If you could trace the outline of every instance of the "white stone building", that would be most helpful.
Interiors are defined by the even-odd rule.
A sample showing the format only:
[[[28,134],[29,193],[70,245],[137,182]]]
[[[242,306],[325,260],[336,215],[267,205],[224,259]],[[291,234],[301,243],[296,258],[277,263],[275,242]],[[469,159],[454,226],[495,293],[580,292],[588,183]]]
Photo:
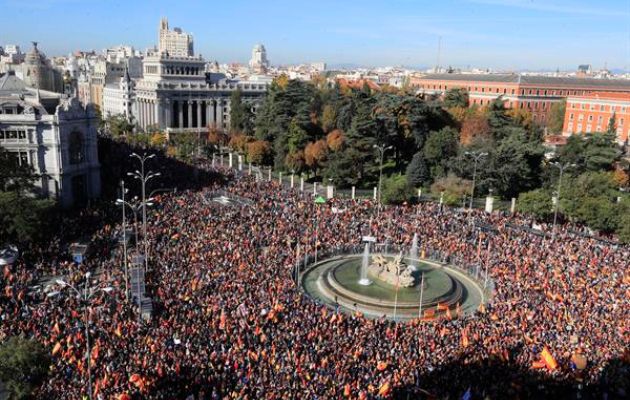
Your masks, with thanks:
[[[252,71],[256,73],[262,74],[266,72],[270,67],[270,63],[267,57],[266,50],[263,44],[258,44],[254,46],[252,52],[252,56],[249,62],[249,65]]]
[[[77,98],[66,98],[60,94],[27,87],[23,81],[12,70],[0,78],[0,146],[13,156],[17,164],[27,163],[33,166],[40,178],[36,183],[42,196],[56,198],[65,207],[83,203],[89,199],[96,198],[100,195],[100,168],[97,151],[97,134],[98,120],[95,111],[91,106],[85,107],[81,105]]]
[[[158,53],[146,56],[143,62],[143,77],[135,82],[132,111],[141,130],[153,126],[168,133],[191,132],[198,132],[212,126],[228,131],[230,118],[230,96],[233,91],[241,89],[243,101],[250,104],[254,112],[266,93],[268,82],[235,81],[227,79],[224,75],[206,73],[206,63],[203,58],[191,56],[176,56],[167,50],[160,50]],[[169,27],[163,18],[160,31],[160,40],[162,43],[163,28]],[[161,42],[160,49],[164,48]]]
[[[119,78],[115,82],[106,84],[103,90],[103,104],[102,115],[104,119],[111,116],[121,115],[131,122],[135,120],[132,110],[132,99],[134,83],[127,69],[123,77]]]
[[[193,42],[193,38],[191,34],[183,32],[180,28],[169,29],[168,21],[166,17],[161,19],[159,33],[159,45],[158,49],[160,53],[165,53],[171,56],[178,57],[190,57],[194,56]]]

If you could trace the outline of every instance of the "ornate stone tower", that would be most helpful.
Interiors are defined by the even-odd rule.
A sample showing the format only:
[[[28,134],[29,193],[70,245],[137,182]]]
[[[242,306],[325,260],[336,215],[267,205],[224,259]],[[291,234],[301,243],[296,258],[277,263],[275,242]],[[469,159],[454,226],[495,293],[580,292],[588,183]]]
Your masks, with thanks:
[[[28,86],[40,89],[50,90],[50,85],[49,78],[50,72],[47,65],[45,56],[37,48],[38,42],[32,42],[33,46],[32,50],[26,55],[24,65],[24,81]]]

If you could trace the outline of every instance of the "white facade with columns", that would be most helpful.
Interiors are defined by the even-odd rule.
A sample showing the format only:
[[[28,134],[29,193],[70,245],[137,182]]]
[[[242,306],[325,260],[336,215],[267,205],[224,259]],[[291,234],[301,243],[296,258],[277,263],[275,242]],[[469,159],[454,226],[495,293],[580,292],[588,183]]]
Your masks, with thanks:
[[[146,57],[144,64],[144,78],[137,81],[134,92],[134,114],[140,128],[154,127],[172,133],[205,130],[212,126],[229,131],[231,93],[239,88],[242,93],[243,102],[250,104],[254,111],[265,96],[268,83],[221,80],[212,82],[207,79],[205,69],[205,62],[202,58],[190,57],[172,57],[165,54],[161,54],[153,57]]]

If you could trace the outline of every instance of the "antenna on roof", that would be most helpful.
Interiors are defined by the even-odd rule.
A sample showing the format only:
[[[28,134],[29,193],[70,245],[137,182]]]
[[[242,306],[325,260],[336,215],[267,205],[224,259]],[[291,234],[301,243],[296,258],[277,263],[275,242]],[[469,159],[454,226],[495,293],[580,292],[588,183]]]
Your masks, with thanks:
[[[438,36],[438,44],[437,57],[437,61],[435,69],[435,72],[438,73],[439,71],[440,66],[441,50],[441,43],[442,39],[441,36]]]

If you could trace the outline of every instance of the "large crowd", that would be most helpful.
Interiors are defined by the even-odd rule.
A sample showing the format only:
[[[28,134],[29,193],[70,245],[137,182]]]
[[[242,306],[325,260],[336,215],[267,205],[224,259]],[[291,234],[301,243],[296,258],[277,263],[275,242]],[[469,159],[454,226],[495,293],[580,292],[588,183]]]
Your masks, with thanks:
[[[20,334],[37,339],[54,354],[50,376],[37,393],[40,399],[80,399],[87,394],[87,368],[83,304],[66,289],[53,296],[33,286],[45,276],[62,274],[72,285],[83,285],[86,271],[93,271],[91,285],[110,285],[114,291],[96,293],[88,306],[93,388],[95,399],[305,399],[458,398],[470,394],[472,399],[551,398],[570,396],[604,399],[628,395],[628,345],[630,337],[629,276],[630,248],[571,234],[567,226],[560,228],[556,239],[514,227],[532,225],[525,217],[501,214],[467,213],[429,203],[384,208],[377,219],[375,204],[369,200],[334,199],[318,206],[309,195],[249,176],[235,177],[230,171],[220,170],[229,178],[226,184],[159,195],[148,216],[149,264],[146,293],[154,301],[151,321],[139,321],[136,304],[126,298],[122,251],[111,239],[121,226],[103,225],[93,234],[95,251],[81,266],[72,262],[54,239],[48,249],[33,248],[22,260],[4,270],[0,279],[0,339]],[[377,235],[377,241],[408,247],[417,232],[421,249],[437,251],[471,264],[483,262],[495,286],[491,300],[475,313],[454,318],[395,323],[384,318],[370,319],[319,304],[298,289],[293,272],[296,258],[317,248],[322,252],[360,243],[362,235]],[[217,189],[252,202],[224,205],[210,200]],[[555,369],[540,361],[543,348],[558,362]]]

